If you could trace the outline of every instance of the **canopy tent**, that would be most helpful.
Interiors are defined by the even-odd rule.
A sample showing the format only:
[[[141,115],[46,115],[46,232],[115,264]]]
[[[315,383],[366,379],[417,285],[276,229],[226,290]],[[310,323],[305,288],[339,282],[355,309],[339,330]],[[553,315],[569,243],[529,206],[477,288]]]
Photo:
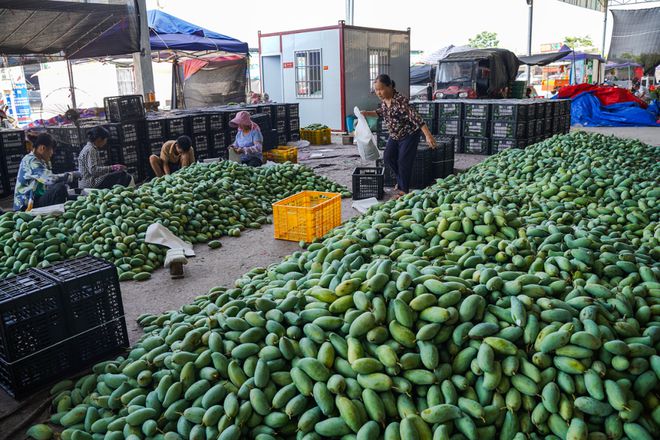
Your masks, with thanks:
[[[135,0],[0,0],[0,15],[3,24],[0,28],[0,67],[18,66],[30,63],[120,55],[139,51],[139,19]],[[112,39],[105,38],[110,32]]]
[[[425,56],[421,61],[425,64],[437,65],[438,61],[447,57],[449,54],[454,53],[467,51],[474,49],[469,46],[458,46],[450,45],[439,49]]]
[[[518,57],[523,64],[530,65],[535,65],[544,66],[552,63],[556,61],[564,58],[572,53],[572,49],[565,45],[562,45],[558,52],[536,54],[528,56],[520,56]]]
[[[565,56],[559,59],[558,61],[571,62],[590,60],[597,60],[604,63],[605,61],[600,55],[589,53],[572,51],[574,52],[569,53]]]
[[[153,51],[184,51],[193,52],[206,51],[238,53],[247,55],[249,51],[248,44],[234,38],[205,29],[158,10],[149,10],[148,15],[148,23],[150,30],[150,44]]]
[[[641,67],[642,65],[638,63],[631,62],[627,62],[621,63],[611,62],[613,63],[607,63],[605,67],[606,70],[615,69],[630,68]]]

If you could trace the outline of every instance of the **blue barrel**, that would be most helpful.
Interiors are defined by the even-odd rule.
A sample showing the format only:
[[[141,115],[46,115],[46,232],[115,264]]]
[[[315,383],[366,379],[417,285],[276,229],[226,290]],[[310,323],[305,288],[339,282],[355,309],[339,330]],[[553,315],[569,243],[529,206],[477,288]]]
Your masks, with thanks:
[[[354,131],[354,123],[356,119],[356,118],[354,115],[350,115],[346,117],[346,124],[347,132],[350,133]]]

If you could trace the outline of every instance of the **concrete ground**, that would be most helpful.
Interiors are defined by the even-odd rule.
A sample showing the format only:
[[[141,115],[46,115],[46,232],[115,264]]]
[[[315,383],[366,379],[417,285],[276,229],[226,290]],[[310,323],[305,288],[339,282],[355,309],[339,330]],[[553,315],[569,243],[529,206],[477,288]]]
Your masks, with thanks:
[[[205,293],[211,288],[217,286],[232,286],[234,281],[253,267],[271,265],[299,249],[297,242],[290,242],[273,239],[273,225],[267,225],[257,230],[246,230],[239,238],[225,237],[221,240],[223,245],[221,249],[212,250],[204,244],[195,246],[196,257],[190,258],[185,268],[185,278],[177,280],[170,279],[168,271],[160,269],[155,272],[150,280],[143,282],[123,282],[121,288],[130,341],[134,343],[142,333],[136,322],[136,317],[143,313],[158,313],[179,308],[188,303],[196,296]],[[361,162],[355,146],[341,145],[341,138],[334,137],[334,144],[326,146],[314,146],[300,150],[299,162],[314,169],[318,173],[350,188],[352,171],[357,166],[372,166],[374,162],[366,163]],[[0,390],[0,440],[23,438],[16,429],[23,423],[45,420],[47,407],[47,392],[39,392],[18,403]],[[660,128],[589,128],[584,130],[637,138],[653,145],[660,145]],[[456,154],[455,172],[463,171],[487,158],[483,156]],[[342,221],[359,214],[351,207],[352,199],[343,199],[342,204]],[[0,207],[11,207],[11,199],[0,200]],[[386,198],[392,197],[392,191],[386,191]],[[323,156],[312,158],[312,153]]]

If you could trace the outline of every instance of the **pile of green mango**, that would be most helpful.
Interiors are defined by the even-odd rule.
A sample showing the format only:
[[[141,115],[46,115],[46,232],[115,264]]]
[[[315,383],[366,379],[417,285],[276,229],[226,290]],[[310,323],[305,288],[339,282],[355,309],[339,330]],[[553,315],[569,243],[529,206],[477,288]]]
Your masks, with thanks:
[[[268,167],[252,168],[228,161],[211,164],[196,164],[173,174],[156,179],[137,188],[116,187],[110,190],[100,190],[66,204],[63,216],[33,216],[23,212],[5,213],[0,219],[0,278],[19,273],[31,267],[42,267],[60,260],[88,255],[104,258],[117,266],[121,280],[146,280],[154,269],[162,266],[166,252],[166,248],[143,242],[149,224],[159,223],[184,240],[194,243],[208,242],[225,235],[238,236],[244,228],[258,228],[269,221],[272,203],[303,190],[339,192],[344,196],[350,195],[347,189],[316,174],[311,169],[290,163]]]
[[[660,278],[659,215],[660,149],[635,141],[582,133],[554,137],[524,150],[506,150],[460,175],[441,180],[432,187],[383,204],[331,231],[325,238],[269,267],[251,269],[230,288],[217,287],[176,311],[139,317],[145,335],[126,356],[95,365],[89,375],[54,386],[51,425],[37,425],[28,433],[36,439],[49,437],[53,424],[63,427],[62,439],[147,440],[211,439],[474,440],[652,440],[660,431]]]

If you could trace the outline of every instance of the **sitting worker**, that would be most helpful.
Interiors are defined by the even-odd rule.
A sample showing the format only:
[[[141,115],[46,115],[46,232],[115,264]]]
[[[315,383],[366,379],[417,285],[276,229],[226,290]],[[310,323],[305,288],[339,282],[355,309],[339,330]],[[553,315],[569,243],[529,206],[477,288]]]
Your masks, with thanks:
[[[14,196],[13,209],[17,211],[22,211],[64,203],[68,198],[68,190],[67,183],[77,177],[77,173],[52,174],[50,162],[57,143],[49,133],[42,133],[32,139],[33,150],[22,159],[17,174]]]
[[[106,189],[112,188],[114,185],[129,186],[133,181],[132,176],[126,172],[126,166],[121,164],[105,165],[101,154],[101,150],[105,149],[110,135],[106,129],[100,126],[95,126],[87,132],[88,142],[83,148],[78,157],[78,165],[81,176],[80,185],[83,188]]]
[[[188,136],[184,135],[179,137],[175,140],[171,140],[164,143],[161,149],[160,156],[151,155],[149,161],[152,169],[156,177],[160,177],[164,175],[168,175],[175,172],[181,168],[187,167],[195,162],[195,156],[191,138]]]
[[[258,125],[251,120],[250,114],[246,111],[241,111],[229,122],[230,126],[238,128],[236,138],[230,147],[235,152],[240,155],[240,162],[249,166],[256,167],[261,166],[263,162],[262,150],[263,138],[261,131]]]

